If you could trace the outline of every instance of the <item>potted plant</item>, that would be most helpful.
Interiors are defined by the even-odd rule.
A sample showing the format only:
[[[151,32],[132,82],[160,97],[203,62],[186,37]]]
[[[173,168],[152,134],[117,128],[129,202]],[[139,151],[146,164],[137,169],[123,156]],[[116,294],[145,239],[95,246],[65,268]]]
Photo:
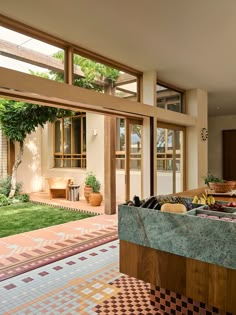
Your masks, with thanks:
[[[100,189],[101,185],[99,181],[95,178],[95,182],[94,180],[91,185],[92,189],[92,192],[90,193],[89,202],[92,206],[100,206],[103,199],[103,197],[101,193],[100,194]]]
[[[234,189],[235,182],[233,181],[227,181],[217,177],[211,174],[208,174],[205,178],[204,176],[205,184],[207,184],[208,185],[210,189],[215,191],[217,193],[224,193],[232,191],[233,187]]]
[[[90,193],[92,192],[92,185],[93,187],[95,180],[96,182],[96,176],[92,173],[94,172],[88,172],[85,179],[84,196],[87,202],[89,202]]]

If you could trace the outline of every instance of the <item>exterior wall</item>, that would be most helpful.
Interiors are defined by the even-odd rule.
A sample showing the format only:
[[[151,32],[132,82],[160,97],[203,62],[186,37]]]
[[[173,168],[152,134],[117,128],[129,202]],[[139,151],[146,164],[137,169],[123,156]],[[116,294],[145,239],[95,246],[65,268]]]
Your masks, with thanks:
[[[42,179],[41,156],[41,128],[38,128],[37,130],[26,138],[24,146],[24,152],[22,162],[19,167],[17,171],[17,181],[18,181],[23,183],[22,191],[27,193],[41,191],[42,189]],[[20,147],[16,143],[16,156]]]
[[[46,125],[42,131],[42,171],[43,183],[42,188],[44,191],[48,191],[48,187],[47,178],[52,177],[67,177],[72,178],[75,183],[80,185],[79,193],[81,198],[83,198],[84,184],[85,179],[87,171],[91,171],[95,173],[98,179],[101,183],[101,192],[103,195],[104,183],[104,116],[95,114],[87,113],[86,116],[86,135],[87,141],[86,145],[87,149],[87,169],[71,168],[54,168],[53,151],[54,144],[53,143],[53,125],[51,124]],[[96,130],[97,135],[94,135],[94,130]]]
[[[0,178],[4,178],[7,177],[7,159],[8,151],[7,140],[2,133],[1,128],[0,131]]]
[[[231,115],[233,116],[219,116],[209,117],[208,123],[209,125],[209,139],[208,143],[209,157],[208,161],[209,165],[209,173],[211,173],[218,177],[222,177],[223,170],[222,169],[222,131],[225,130],[229,130],[236,129],[236,115]]]
[[[91,113],[86,113],[86,135],[87,167],[87,171],[92,171],[97,177],[101,184],[101,193],[104,194],[104,119],[104,115],[100,115]],[[96,133],[96,135],[93,134]]]
[[[72,178],[75,184],[80,184],[80,186],[79,192],[81,196],[81,194],[83,191],[83,184],[86,172],[87,171],[83,169],[73,168],[54,168],[54,162],[53,155],[54,151],[53,136],[53,124],[47,124],[42,130],[42,177],[43,181],[42,186],[42,190],[48,192],[49,189],[48,184],[47,178],[52,177],[65,177]]]

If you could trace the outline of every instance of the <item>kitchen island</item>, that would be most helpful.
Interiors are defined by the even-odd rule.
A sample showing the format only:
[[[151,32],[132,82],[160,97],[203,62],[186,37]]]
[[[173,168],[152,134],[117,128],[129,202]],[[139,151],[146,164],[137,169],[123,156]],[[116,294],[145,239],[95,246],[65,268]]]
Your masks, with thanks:
[[[151,284],[150,293],[151,304],[165,314],[236,314],[236,221],[236,212],[229,208],[226,213],[218,213],[197,208],[184,214],[177,214],[142,208],[119,205],[120,267],[121,272]],[[204,213],[209,215],[206,217],[200,215]],[[214,221],[214,216],[219,218]]]

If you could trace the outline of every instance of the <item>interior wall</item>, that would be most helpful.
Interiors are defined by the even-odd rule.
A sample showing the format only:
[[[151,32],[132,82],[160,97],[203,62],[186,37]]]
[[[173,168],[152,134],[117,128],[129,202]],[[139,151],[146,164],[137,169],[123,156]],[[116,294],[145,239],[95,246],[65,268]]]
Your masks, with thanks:
[[[223,173],[222,148],[223,143],[222,142],[222,131],[225,130],[229,130],[236,129],[236,115],[231,115],[233,116],[217,116],[209,117],[208,122],[209,129],[208,144],[209,158],[208,156],[209,172],[215,175],[216,176],[221,178]]]
[[[186,91],[186,100],[187,114],[189,114],[196,117],[196,124],[192,126],[186,128],[186,189],[192,189],[197,188],[203,186],[204,184],[202,177],[206,176],[208,169],[208,146],[207,141],[203,141],[201,138],[201,132],[202,128],[208,128],[208,103],[207,92],[199,89],[194,89]]]

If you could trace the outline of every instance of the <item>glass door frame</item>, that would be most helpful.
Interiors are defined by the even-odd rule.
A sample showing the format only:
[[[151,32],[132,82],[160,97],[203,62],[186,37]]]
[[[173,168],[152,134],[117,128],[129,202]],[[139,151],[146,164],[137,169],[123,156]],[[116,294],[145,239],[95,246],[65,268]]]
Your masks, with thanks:
[[[136,119],[126,118],[125,121],[125,197],[126,201],[131,199],[130,192],[130,170],[131,172],[130,165],[130,149],[131,141],[130,143],[131,134],[131,130],[130,126],[136,124],[141,125],[143,128],[143,120],[141,119]],[[141,185],[141,194],[140,198],[142,198],[143,194],[143,131],[141,134],[141,169],[140,167],[141,175],[141,179],[140,177]]]
[[[182,131],[183,133],[183,142],[181,158],[182,160],[182,168],[181,179],[183,187],[182,191],[183,190],[184,191],[186,187],[186,128],[187,127],[183,126],[162,122],[157,120],[157,124],[156,129],[161,128],[174,131]],[[173,193],[177,192],[176,191],[176,150],[173,150],[173,187],[172,185]],[[173,137],[173,147],[175,147],[175,137]],[[157,152],[155,152],[155,157],[157,160]],[[158,172],[157,168],[156,170],[156,174]]]

